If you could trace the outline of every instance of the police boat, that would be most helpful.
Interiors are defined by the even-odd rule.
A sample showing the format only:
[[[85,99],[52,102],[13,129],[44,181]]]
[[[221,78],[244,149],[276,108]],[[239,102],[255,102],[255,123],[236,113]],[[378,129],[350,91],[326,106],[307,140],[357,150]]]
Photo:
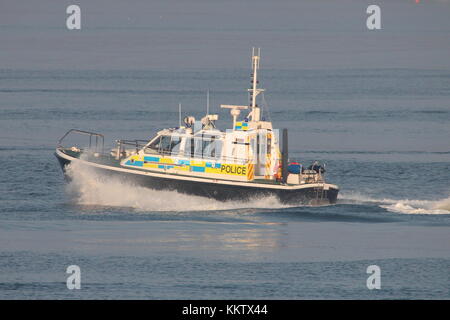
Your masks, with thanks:
[[[106,150],[102,134],[74,129],[69,130],[58,142],[55,154],[64,172],[70,163],[76,162],[92,168],[98,172],[156,190],[175,190],[181,193],[212,198],[223,201],[231,200],[235,201],[252,199],[269,196],[276,196],[282,203],[315,205],[332,204],[337,201],[339,186],[325,182],[325,167],[316,162],[305,168],[301,163],[289,161],[287,129],[274,129],[271,122],[262,118],[260,109],[256,103],[256,97],[265,90],[257,87],[257,79],[260,61],[260,50],[254,48],[252,56],[252,88],[248,90],[250,94],[250,105],[221,105],[221,108],[229,109],[232,120],[232,128],[222,131],[216,127],[217,114],[207,114],[199,121],[191,116],[185,117],[178,127],[160,130],[151,140],[117,140],[115,148]],[[76,135],[86,135],[86,141],[82,144],[65,146],[66,137]],[[241,112],[249,112],[244,118],[240,119]]]

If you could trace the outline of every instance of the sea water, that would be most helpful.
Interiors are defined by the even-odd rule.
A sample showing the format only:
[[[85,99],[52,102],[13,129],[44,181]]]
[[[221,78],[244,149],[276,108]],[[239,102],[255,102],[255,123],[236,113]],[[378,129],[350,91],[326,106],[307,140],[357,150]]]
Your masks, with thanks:
[[[266,19],[255,26],[245,19],[217,26],[218,14],[212,7],[203,8],[197,1],[176,18],[163,4],[140,13],[136,23],[131,9],[122,8],[129,19],[110,20],[97,8],[76,35],[59,26],[49,3],[45,3],[32,18],[34,23],[11,21],[0,27],[2,44],[0,79],[0,298],[5,299],[348,299],[433,299],[450,299],[450,71],[443,53],[449,46],[443,42],[448,23],[435,28],[419,19],[413,36],[408,28],[396,23],[396,32],[375,35],[384,47],[369,52],[351,39],[363,39],[371,45],[363,28],[352,31],[357,22],[338,24],[334,30],[326,22],[331,14],[326,10],[319,11],[321,25],[304,11],[316,5],[296,8],[304,21],[289,15],[289,6],[276,7],[286,15],[286,21],[265,3],[260,10]],[[182,103],[182,115],[201,118],[206,112],[206,90],[210,91],[210,112],[219,114],[219,128],[226,129],[232,125],[228,111],[219,109],[220,104],[247,104],[250,69],[248,36],[264,46],[260,83],[267,91],[261,104],[265,116],[278,128],[289,129],[290,159],[308,165],[315,160],[326,162],[326,180],[341,187],[337,204],[317,207],[285,205],[270,197],[248,201],[220,202],[206,198],[183,195],[173,191],[154,191],[104,176],[75,165],[70,167],[71,182],[65,182],[54,152],[58,139],[71,127],[103,133],[109,148],[115,139],[149,139],[161,128],[178,126],[178,103]],[[76,264],[81,270],[81,290],[68,290],[66,268]],[[381,289],[368,290],[366,270],[372,264],[381,269]],[[347,11],[334,8],[351,22],[358,9],[346,3]],[[397,47],[418,46],[422,53],[393,51]],[[437,22],[447,7],[441,3],[432,12]],[[403,8],[385,13],[386,21],[396,21],[393,12],[401,15]],[[420,39],[430,44],[425,51]],[[11,10],[12,17],[22,10]],[[346,49],[336,45],[342,40]],[[91,8],[86,2],[82,10]],[[123,17],[115,10],[115,18]]]

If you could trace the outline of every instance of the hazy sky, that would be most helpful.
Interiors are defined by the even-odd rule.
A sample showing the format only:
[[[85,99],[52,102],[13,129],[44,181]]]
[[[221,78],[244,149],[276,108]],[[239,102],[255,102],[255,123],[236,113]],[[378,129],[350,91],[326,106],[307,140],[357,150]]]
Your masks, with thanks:
[[[327,0],[253,1],[231,0],[223,1],[189,0],[178,1],[168,0],[135,0],[131,1],[93,0],[62,1],[54,0],[25,1],[20,0],[1,0],[0,5],[0,69],[159,69],[178,68],[191,69],[221,67],[228,68],[248,68],[250,47],[261,46],[265,68],[388,68],[392,67],[409,68],[450,68],[450,0],[421,0],[418,4],[413,0],[353,0]],[[81,7],[82,29],[78,31],[69,31],[66,27],[66,6],[77,3]],[[381,8],[382,30],[370,31],[366,28],[366,9],[369,4],[378,4]]]

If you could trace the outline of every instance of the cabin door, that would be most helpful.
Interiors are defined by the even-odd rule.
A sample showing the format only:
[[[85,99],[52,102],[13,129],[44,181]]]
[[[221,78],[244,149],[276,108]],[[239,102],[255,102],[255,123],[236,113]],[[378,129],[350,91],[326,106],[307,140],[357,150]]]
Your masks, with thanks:
[[[264,178],[269,178],[268,175],[270,175],[271,146],[272,140],[270,134],[267,130],[258,130],[255,135],[251,137],[251,140],[250,144],[252,152],[253,157],[253,161],[255,165],[255,175],[260,176],[264,176]]]

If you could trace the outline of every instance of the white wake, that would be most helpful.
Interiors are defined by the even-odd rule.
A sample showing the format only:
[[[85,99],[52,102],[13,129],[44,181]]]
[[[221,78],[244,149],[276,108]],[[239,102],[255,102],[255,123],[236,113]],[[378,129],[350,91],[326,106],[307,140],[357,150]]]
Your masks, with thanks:
[[[73,162],[67,168],[67,173],[71,179],[70,183],[67,186],[67,191],[76,203],[82,205],[92,205],[116,207],[126,207],[135,209],[139,211],[208,211],[215,210],[248,209],[282,208],[287,206],[280,203],[278,199],[274,196],[257,199],[250,201],[231,201],[223,202],[208,198],[183,194],[175,191],[164,191],[154,190],[140,186],[115,178],[100,174],[90,167],[78,162]]]
[[[78,162],[74,162],[67,167],[67,173],[72,180],[67,186],[67,190],[77,204],[84,205],[90,205],[133,208],[138,211],[205,211],[247,209],[269,209],[286,208],[291,206],[283,204],[274,196],[251,200],[221,202],[213,199],[183,194],[175,191],[159,191],[143,187],[115,178],[100,174],[91,168]],[[450,197],[442,200],[429,200],[374,198],[356,192],[348,193],[339,193],[338,204],[359,204],[370,203],[381,207],[391,212],[406,214],[450,214]]]
[[[376,204],[385,209],[391,212],[406,214],[450,214],[450,197],[442,200],[429,200],[407,199],[374,198],[366,196],[362,194],[354,192],[355,193],[345,193],[341,195],[339,203],[369,203]]]

